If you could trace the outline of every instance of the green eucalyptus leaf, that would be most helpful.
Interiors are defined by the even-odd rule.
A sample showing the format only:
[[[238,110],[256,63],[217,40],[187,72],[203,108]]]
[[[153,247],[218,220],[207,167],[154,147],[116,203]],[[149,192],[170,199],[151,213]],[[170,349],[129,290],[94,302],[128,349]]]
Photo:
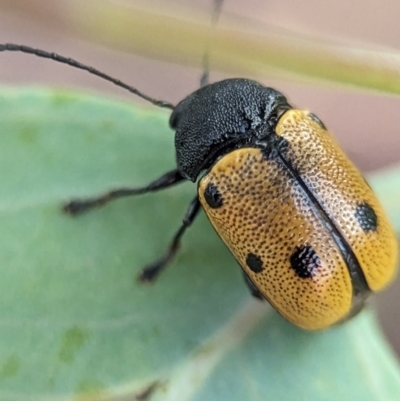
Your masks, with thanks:
[[[0,400],[7,400],[199,400],[360,400],[398,400],[400,396],[400,377],[397,362],[382,337],[371,311],[367,310],[346,324],[321,332],[305,332],[289,324],[267,305],[253,300],[242,282],[240,269],[202,214],[187,233],[179,256],[153,286],[140,284],[134,279],[142,267],[162,255],[196,192],[196,186],[189,182],[159,193],[121,200],[77,218],[71,218],[61,212],[61,205],[73,197],[93,196],[113,187],[145,184],[175,166],[173,132],[167,128],[167,112],[133,106],[75,93],[46,90],[12,90],[3,88],[0,92],[0,227]]]

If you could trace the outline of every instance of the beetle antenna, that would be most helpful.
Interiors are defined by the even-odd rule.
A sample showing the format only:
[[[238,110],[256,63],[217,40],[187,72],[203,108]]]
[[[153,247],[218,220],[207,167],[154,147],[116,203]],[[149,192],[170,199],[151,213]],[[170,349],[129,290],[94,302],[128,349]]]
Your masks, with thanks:
[[[112,83],[140,97],[156,106],[163,108],[174,109],[174,105],[166,101],[154,99],[141,92],[137,89],[94,68],[83,64],[71,58],[68,58],[55,53],[45,51],[40,49],[36,49],[28,46],[7,43],[5,44],[0,44],[0,52],[9,51],[21,52],[23,53],[32,54],[36,56],[53,60],[88,72]]]
[[[203,73],[200,80],[200,87],[203,87],[209,84],[209,57],[210,43],[207,43],[206,49],[203,58],[202,62],[203,68]],[[211,27],[214,31],[215,29],[222,11],[222,8],[224,0],[213,0],[213,9],[211,21]]]

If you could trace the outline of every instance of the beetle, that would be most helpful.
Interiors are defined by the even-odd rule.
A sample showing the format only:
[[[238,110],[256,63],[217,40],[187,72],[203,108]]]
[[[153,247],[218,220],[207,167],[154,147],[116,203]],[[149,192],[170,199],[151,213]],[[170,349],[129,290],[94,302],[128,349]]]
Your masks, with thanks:
[[[154,99],[127,85],[93,68],[56,54],[20,45],[0,44],[0,51],[19,51],[54,60],[85,70],[124,88],[157,106],[171,109],[170,126],[175,132],[176,167],[144,187],[136,188],[120,188],[91,199],[73,200],[63,206],[64,211],[72,215],[77,215],[121,197],[157,191],[188,180],[197,183],[197,193],[188,208],[182,224],[175,234],[165,255],[142,270],[139,280],[152,282],[176,255],[182,237],[202,208],[216,231],[242,267],[245,279],[253,295],[260,299],[267,299],[278,312],[295,325],[310,330],[326,328],[349,319],[361,310],[371,293],[381,290],[393,279],[396,270],[397,244],[395,233],[376,196],[362,175],[346,156],[322,122],[315,114],[292,107],[280,92],[248,79],[229,79],[210,84],[203,78],[204,85],[174,106],[167,102]]]

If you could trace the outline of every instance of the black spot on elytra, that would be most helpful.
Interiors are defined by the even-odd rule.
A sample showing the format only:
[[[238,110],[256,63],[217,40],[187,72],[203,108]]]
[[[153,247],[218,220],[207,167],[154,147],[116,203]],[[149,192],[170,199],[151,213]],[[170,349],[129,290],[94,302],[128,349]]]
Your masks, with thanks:
[[[255,273],[260,273],[264,269],[262,261],[260,257],[252,253],[250,253],[247,255],[246,262],[247,266]]]
[[[308,116],[315,122],[324,130],[328,130],[327,129],[323,122],[313,113],[309,113]]]
[[[378,223],[376,214],[372,207],[367,203],[362,203],[357,206],[357,207],[354,214],[358,222],[361,227],[365,232],[372,231],[376,231]]]
[[[211,208],[218,208],[222,206],[223,202],[222,196],[219,191],[217,187],[213,184],[209,183],[206,188],[204,192],[204,196],[207,203]]]
[[[291,267],[295,270],[296,274],[301,278],[308,278],[313,277],[317,270],[321,265],[321,260],[317,254],[311,246],[304,246],[296,249],[296,251],[291,255],[290,260]]]

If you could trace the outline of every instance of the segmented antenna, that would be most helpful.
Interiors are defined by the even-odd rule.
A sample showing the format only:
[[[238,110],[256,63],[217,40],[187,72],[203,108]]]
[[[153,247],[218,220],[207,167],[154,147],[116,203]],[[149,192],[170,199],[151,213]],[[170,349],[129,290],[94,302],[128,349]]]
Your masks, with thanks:
[[[209,59],[210,41],[206,47],[205,53],[204,53],[202,62],[203,68],[203,73],[200,79],[200,87],[203,87],[209,84]],[[213,0],[213,9],[211,21],[211,29],[215,30],[221,13],[224,0]]]
[[[163,108],[174,109],[174,105],[166,101],[154,99],[144,94],[137,89],[94,68],[83,64],[73,59],[62,56],[58,54],[45,51],[40,49],[36,49],[28,46],[7,43],[5,44],[0,44],[0,52],[9,51],[13,51],[31,54],[36,56],[53,60],[88,72],[112,83],[140,97],[156,106]]]

